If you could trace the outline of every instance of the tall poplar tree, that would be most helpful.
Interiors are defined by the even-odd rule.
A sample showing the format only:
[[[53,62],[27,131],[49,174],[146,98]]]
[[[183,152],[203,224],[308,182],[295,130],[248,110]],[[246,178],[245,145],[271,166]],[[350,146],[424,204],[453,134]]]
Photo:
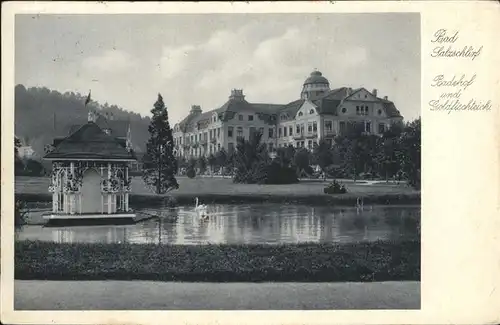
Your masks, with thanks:
[[[143,163],[143,179],[147,186],[151,188],[155,193],[160,195],[165,194],[172,190],[180,188],[175,177],[178,168],[177,161],[174,155],[174,143],[172,134],[172,130],[169,125],[167,109],[163,101],[161,94],[158,94],[158,98],[151,111],[152,115],[151,122],[148,129],[150,136],[146,146],[147,148]]]

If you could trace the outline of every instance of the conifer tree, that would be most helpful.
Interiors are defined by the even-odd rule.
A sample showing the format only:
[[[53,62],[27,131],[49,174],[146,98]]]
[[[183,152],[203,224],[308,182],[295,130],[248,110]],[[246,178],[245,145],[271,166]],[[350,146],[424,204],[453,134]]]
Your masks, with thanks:
[[[158,94],[158,98],[151,111],[152,115],[151,122],[148,129],[150,136],[146,146],[147,148],[143,163],[143,179],[147,186],[151,188],[156,194],[165,194],[172,190],[180,188],[174,174],[177,174],[177,160],[174,155],[174,143],[172,134],[172,130],[169,125],[167,109],[163,101],[161,94]]]

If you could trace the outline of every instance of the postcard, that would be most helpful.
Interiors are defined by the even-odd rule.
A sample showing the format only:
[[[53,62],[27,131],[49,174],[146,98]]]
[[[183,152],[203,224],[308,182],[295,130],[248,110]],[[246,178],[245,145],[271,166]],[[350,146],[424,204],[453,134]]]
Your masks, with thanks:
[[[500,195],[499,43],[496,31],[500,29],[499,2],[314,1],[310,2],[185,2],[181,3],[101,2],[7,2],[2,9],[2,90],[1,321],[10,324],[316,324],[486,324],[500,321],[500,246],[498,210]]]

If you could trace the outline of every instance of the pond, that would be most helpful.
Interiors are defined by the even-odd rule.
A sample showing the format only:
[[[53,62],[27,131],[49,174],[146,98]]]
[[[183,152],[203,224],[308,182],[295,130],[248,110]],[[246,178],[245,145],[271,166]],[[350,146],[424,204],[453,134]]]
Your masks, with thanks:
[[[226,205],[214,205],[209,207],[210,219],[201,221],[192,207],[186,207],[158,209],[138,209],[137,212],[149,214],[161,212],[161,217],[148,220],[132,225],[61,227],[45,227],[38,225],[27,225],[17,232],[18,240],[37,240],[61,243],[152,243],[189,245],[200,244],[229,244],[248,243],[271,244],[309,242],[340,242],[344,243],[364,241],[418,239],[420,235],[420,206],[379,206],[365,207],[362,212],[354,208],[340,207],[268,204]]]

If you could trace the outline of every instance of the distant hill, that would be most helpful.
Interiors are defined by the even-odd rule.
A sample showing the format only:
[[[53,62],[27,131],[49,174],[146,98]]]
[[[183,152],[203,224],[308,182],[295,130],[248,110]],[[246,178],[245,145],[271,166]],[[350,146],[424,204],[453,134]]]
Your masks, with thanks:
[[[130,120],[133,145],[136,151],[145,151],[145,145],[149,137],[148,128],[150,117],[143,117],[139,114],[127,111],[115,105],[101,104],[92,100],[85,108],[86,94],[67,92],[63,94],[59,92],[45,88],[33,87],[28,89],[22,85],[16,85],[15,90],[15,134],[25,143],[30,144],[37,156],[43,156],[45,145],[51,143],[55,136],[66,136],[71,125],[87,123],[89,107],[103,114],[112,114],[115,120]]]

